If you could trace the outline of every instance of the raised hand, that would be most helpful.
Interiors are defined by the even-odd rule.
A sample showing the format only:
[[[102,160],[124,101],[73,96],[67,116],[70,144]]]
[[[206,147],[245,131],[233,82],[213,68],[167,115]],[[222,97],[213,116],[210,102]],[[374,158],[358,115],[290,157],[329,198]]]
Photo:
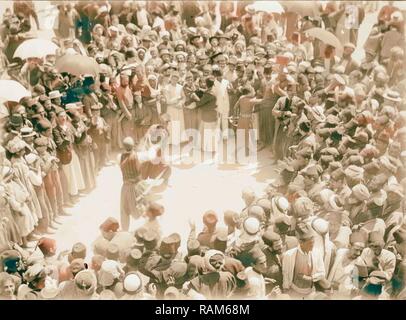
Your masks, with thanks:
[[[189,219],[188,224],[189,222],[190,229],[194,231],[195,229],[196,231],[196,226],[195,222],[191,219]]]

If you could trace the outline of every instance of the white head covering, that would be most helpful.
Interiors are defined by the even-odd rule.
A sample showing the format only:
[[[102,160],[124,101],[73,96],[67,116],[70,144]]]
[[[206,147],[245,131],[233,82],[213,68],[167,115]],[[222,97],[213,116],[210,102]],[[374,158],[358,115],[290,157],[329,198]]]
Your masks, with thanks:
[[[272,211],[274,214],[277,213],[284,214],[289,208],[289,204],[288,200],[284,197],[282,196],[278,196],[273,198],[272,197],[271,203],[272,207]]]
[[[329,229],[329,223],[325,220],[321,218],[315,218],[312,222],[312,227],[318,234],[323,235],[327,234],[327,233]]]
[[[124,137],[123,144],[123,145],[134,146],[134,139],[133,141],[132,137],[126,137],[125,139]]]
[[[328,189],[324,189],[320,192],[320,196],[323,203],[327,203],[329,200],[334,194],[334,192],[332,190]]]
[[[109,260],[105,260],[102,264],[98,275],[99,279],[99,283],[103,285],[104,286],[109,286],[113,284],[115,280],[119,278],[121,274],[124,274],[124,272],[121,268],[117,261]]]
[[[260,229],[260,222],[257,218],[253,217],[248,217],[243,223],[243,227],[245,232],[246,232],[250,235],[254,235],[258,233]]]
[[[212,249],[206,252],[204,257],[205,267],[207,270],[208,271],[216,271],[214,267],[211,265],[210,260],[214,255],[218,255],[222,256],[223,260],[223,266],[225,262],[225,259],[224,254],[220,251]]]
[[[138,274],[132,273],[133,274],[129,274],[125,277],[123,285],[125,290],[130,293],[137,293],[142,287],[142,281]]]
[[[165,30],[164,31],[160,31],[159,34],[159,35],[162,39],[164,36],[170,36],[169,32]]]

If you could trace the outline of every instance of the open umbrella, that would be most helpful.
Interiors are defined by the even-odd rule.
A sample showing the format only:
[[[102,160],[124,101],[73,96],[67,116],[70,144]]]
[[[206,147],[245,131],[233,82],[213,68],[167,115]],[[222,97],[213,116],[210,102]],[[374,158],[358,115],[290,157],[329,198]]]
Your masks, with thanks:
[[[258,12],[274,13],[278,13],[279,14],[284,13],[284,9],[281,4],[277,1],[257,1],[252,4],[252,8],[253,8]]]
[[[18,102],[24,97],[31,96],[31,93],[23,86],[18,82],[13,80],[0,80],[0,96],[3,100],[8,101]]]
[[[57,53],[55,52],[60,48],[56,44],[49,40],[43,39],[36,39],[31,39],[27,40],[20,44],[14,53],[13,57],[15,58],[18,57],[22,59],[33,58],[43,58],[48,55],[52,55]]]
[[[324,43],[332,46],[339,50],[343,50],[343,47],[341,43],[337,37],[332,33],[324,29],[320,28],[311,28],[305,31],[305,32],[308,36],[313,37],[318,39]]]
[[[307,16],[311,16],[311,17],[320,15],[319,10],[317,3],[314,1],[283,1],[282,4],[285,9],[285,12],[293,12],[303,17]]]
[[[67,54],[58,59],[55,64],[56,68],[59,72],[66,72],[77,76],[87,74],[91,74],[97,76],[100,70],[99,64],[91,57],[83,56],[78,54],[74,55]]]

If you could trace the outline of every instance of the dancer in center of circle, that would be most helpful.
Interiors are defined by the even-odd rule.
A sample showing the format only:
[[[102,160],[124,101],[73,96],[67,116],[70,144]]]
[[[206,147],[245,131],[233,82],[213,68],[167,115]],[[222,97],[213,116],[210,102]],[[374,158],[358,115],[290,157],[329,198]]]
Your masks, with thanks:
[[[123,231],[128,231],[130,222],[130,215],[137,220],[145,212],[148,202],[145,196],[146,187],[142,180],[141,167],[141,163],[135,150],[135,145],[134,140],[130,137],[126,137],[123,141],[123,145],[125,150],[120,157],[120,166],[123,179],[123,183],[121,191],[120,208],[121,226]]]

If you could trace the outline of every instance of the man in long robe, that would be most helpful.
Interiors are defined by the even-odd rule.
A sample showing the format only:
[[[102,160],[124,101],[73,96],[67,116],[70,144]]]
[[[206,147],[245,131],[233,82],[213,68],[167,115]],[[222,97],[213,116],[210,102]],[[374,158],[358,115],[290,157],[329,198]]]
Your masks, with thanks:
[[[325,278],[326,273],[324,266],[323,258],[319,253],[319,251],[313,250],[314,242],[314,232],[306,224],[302,224],[301,228],[297,228],[299,240],[299,245],[295,248],[286,251],[283,255],[282,262],[283,284],[283,290],[287,292],[292,299],[300,299],[314,295],[315,291],[315,283]]]
[[[120,77],[120,86],[116,90],[117,97],[120,109],[121,109],[122,113],[119,118],[119,122],[121,122],[122,135],[125,137],[131,137],[135,139],[134,120],[135,116],[134,99],[133,95],[129,86],[129,76],[123,73]]]
[[[350,298],[352,293],[354,289],[357,289],[356,284],[353,280],[354,274],[356,271],[356,267],[360,262],[359,258],[366,245],[363,232],[354,232],[350,238],[350,248],[342,248],[338,250],[334,263],[330,271],[328,276],[328,280],[332,283],[333,290],[337,293],[339,297]]]
[[[121,209],[120,213],[122,230],[128,231],[130,222],[130,216],[131,216],[137,219],[143,214],[146,208],[146,202],[144,198],[144,192],[143,188],[139,182],[141,181],[140,163],[136,153],[134,150],[134,141],[131,137],[127,137],[122,141],[126,151],[120,156],[120,166],[123,178],[123,185],[121,191]]]

